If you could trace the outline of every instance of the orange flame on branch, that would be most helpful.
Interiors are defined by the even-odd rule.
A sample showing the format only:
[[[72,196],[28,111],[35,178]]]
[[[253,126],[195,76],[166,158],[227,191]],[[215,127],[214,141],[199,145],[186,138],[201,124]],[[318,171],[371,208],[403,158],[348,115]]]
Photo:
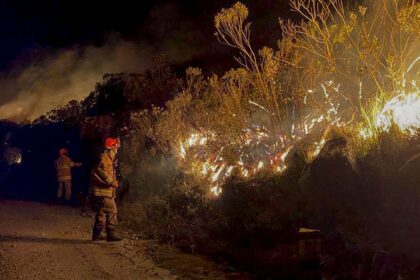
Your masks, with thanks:
[[[320,95],[324,98],[324,107],[301,118],[301,122],[293,121],[283,135],[272,135],[266,127],[254,124],[243,129],[243,139],[230,143],[237,149],[239,157],[233,163],[225,161],[222,155],[226,147],[221,147],[215,151],[211,149],[209,144],[214,140],[216,133],[209,131],[205,133],[197,132],[190,134],[189,138],[181,141],[178,149],[179,157],[182,163],[188,165],[192,173],[208,179],[211,192],[217,196],[223,191],[221,187],[228,177],[234,174],[247,178],[251,177],[264,170],[282,173],[288,168],[286,162],[290,152],[298,141],[317,130],[324,129],[329,126],[359,128],[358,132],[362,139],[367,139],[375,135],[377,130],[388,131],[393,123],[404,133],[409,136],[414,135],[420,128],[420,91],[414,80],[409,83],[411,89],[407,90],[407,81],[402,79],[401,86],[402,90],[389,99],[381,108],[376,108],[377,113],[370,122],[370,126],[364,125],[361,129],[360,119],[344,116],[341,102],[350,102],[340,94],[340,84],[336,85],[333,81],[328,81],[319,85],[321,89]],[[325,130],[319,140],[313,142],[313,149],[309,152],[311,159],[317,157],[327,140]],[[269,113],[266,108],[253,101],[249,101],[249,103]],[[363,86],[360,81],[358,96],[361,101],[363,94]],[[410,71],[420,59],[418,56],[408,68]],[[305,95],[304,102],[305,106],[309,106]],[[315,90],[310,89],[307,93],[314,94]]]

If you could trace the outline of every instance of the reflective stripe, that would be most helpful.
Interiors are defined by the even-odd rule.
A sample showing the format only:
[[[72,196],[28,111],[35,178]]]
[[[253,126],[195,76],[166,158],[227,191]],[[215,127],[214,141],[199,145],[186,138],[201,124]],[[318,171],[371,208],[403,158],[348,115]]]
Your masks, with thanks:
[[[101,179],[102,178],[95,173],[92,173],[95,178],[101,183],[103,184],[107,184],[107,182]]]
[[[94,196],[103,197],[113,198],[114,196],[114,190],[113,188],[109,188],[97,187],[94,186],[93,185],[91,194]]]
[[[56,168],[59,169],[69,169],[73,166],[70,164],[63,164],[61,165],[60,165]]]
[[[59,181],[71,181],[72,177],[71,179],[71,176],[60,176],[56,179]]]

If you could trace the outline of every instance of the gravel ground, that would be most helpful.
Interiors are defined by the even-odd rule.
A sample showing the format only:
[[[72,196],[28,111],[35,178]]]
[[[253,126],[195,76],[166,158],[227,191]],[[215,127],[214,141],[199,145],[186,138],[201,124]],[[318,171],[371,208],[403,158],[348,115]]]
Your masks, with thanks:
[[[90,241],[93,217],[82,217],[79,209],[64,206],[50,205],[33,202],[11,201],[0,201],[0,280],[17,279],[49,279],[53,280],[64,279],[178,279],[226,279],[232,277],[227,277],[221,272],[204,271],[200,276],[195,268],[193,276],[189,277],[188,272],[183,271],[182,275],[176,275],[176,269],[163,268],[157,264],[147,251],[151,244],[147,241],[128,238],[120,242],[109,243],[104,241],[98,242]]]

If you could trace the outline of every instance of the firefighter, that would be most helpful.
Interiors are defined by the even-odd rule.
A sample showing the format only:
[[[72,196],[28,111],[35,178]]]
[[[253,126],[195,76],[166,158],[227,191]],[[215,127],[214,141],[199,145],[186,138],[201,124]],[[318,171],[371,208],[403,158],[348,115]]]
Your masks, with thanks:
[[[95,167],[92,170],[91,174],[90,191],[93,207],[96,212],[92,237],[92,241],[105,240],[105,235],[102,230],[106,230],[107,235],[106,236],[107,241],[119,241],[123,239],[116,233],[117,215],[117,209],[115,199],[116,190],[119,185],[116,175],[116,157],[119,147],[119,143],[118,139],[112,138],[107,138],[105,142],[105,150],[100,156],[99,161]]]
[[[59,151],[59,158],[55,161],[55,165],[56,169],[58,185],[57,196],[57,201],[61,202],[62,197],[64,192],[65,201],[69,201],[71,197],[71,191],[72,187],[71,180],[72,180],[71,173],[71,168],[80,166],[83,164],[73,162],[71,158],[68,156],[68,152],[66,148],[61,148]]]

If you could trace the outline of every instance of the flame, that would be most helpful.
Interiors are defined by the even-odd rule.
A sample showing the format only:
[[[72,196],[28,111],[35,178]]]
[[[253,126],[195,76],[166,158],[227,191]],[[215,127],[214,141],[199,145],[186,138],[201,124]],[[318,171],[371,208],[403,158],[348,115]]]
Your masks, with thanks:
[[[22,162],[22,158],[21,154],[19,154],[16,159],[15,163],[17,164],[21,164]]]
[[[211,189],[211,191],[214,195],[219,196],[221,194],[222,190],[218,185],[217,186],[213,186]]]
[[[316,145],[316,147],[313,153],[313,158],[314,158],[319,155],[319,154],[321,150],[324,146],[326,142],[326,139],[323,137],[319,143],[315,143]]]
[[[420,128],[420,92],[414,81],[409,82],[410,90],[407,90],[407,82],[403,79],[401,83],[401,90],[397,92],[380,108],[376,108],[378,113],[374,116],[370,126],[362,126],[360,121],[346,118],[343,113],[341,101],[349,102],[348,98],[344,98],[340,92],[340,84],[336,84],[331,80],[320,84],[321,94],[325,106],[302,117],[301,121],[292,121],[288,130],[286,129],[282,135],[274,135],[264,126],[252,124],[243,129],[241,138],[228,144],[234,146],[239,156],[231,162],[224,159],[223,152],[228,148],[224,145],[213,151],[211,147],[218,146],[214,141],[213,136],[217,135],[214,131],[194,132],[186,139],[180,142],[178,154],[182,163],[187,165],[193,173],[208,179],[211,193],[217,196],[221,194],[224,182],[233,174],[249,178],[264,170],[281,173],[287,170],[287,158],[296,143],[315,131],[326,128],[331,125],[336,127],[351,126],[359,128],[358,133],[365,140],[374,136],[378,130],[389,131],[393,123],[406,135],[413,136]],[[325,130],[321,138],[312,142],[312,151],[308,151],[310,160],[317,157],[327,141]],[[363,84],[359,81],[359,90],[357,94],[360,102],[367,97],[363,96]],[[271,114],[266,108],[253,101],[247,102]],[[409,71],[413,68],[415,63],[420,61],[419,56],[410,64]],[[306,91],[310,94],[315,93],[315,88]],[[304,105],[308,103],[307,96],[304,96]]]
[[[372,137],[376,134],[376,131],[381,131],[388,132],[393,124],[400,129],[400,131],[409,136],[414,136],[420,128],[420,91],[415,80],[409,81],[410,89],[407,91],[407,80],[403,78],[400,84],[401,90],[394,96],[389,99],[379,111],[379,112],[374,118],[373,123],[373,127],[363,127],[358,134],[364,139],[368,139]],[[406,73],[408,73],[420,59],[419,55],[410,65]]]
[[[420,96],[419,91],[407,94],[401,94],[393,98],[387,102],[381,112],[378,116],[375,124],[377,128],[381,128],[386,131],[389,131],[390,127],[394,123],[403,131],[407,133],[411,136],[415,134],[420,127]]]
[[[267,128],[263,126],[253,125],[243,130],[243,140],[232,143],[240,152],[235,164],[228,164],[225,160],[222,154],[226,147],[222,147],[216,151],[211,151],[208,146],[213,139],[205,135],[216,135],[212,132],[197,132],[193,133],[185,140],[180,142],[179,147],[179,157],[182,163],[186,165],[192,173],[204,178],[208,178],[211,193],[217,196],[223,191],[221,187],[227,178],[234,174],[247,178],[251,177],[264,170],[280,173],[284,172],[287,168],[286,161],[289,154],[294,146],[294,142],[299,140],[312,131],[315,126],[326,119],[326,116],[307,117],[302,125],[293,124],[293,129],[289,132],[290,136],[282,135],[270,136]]]

